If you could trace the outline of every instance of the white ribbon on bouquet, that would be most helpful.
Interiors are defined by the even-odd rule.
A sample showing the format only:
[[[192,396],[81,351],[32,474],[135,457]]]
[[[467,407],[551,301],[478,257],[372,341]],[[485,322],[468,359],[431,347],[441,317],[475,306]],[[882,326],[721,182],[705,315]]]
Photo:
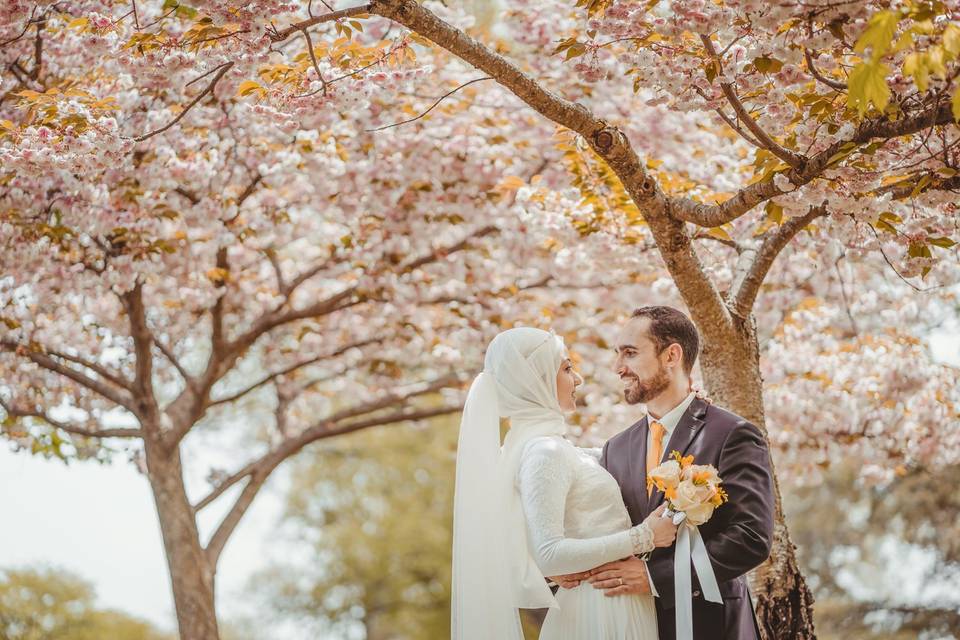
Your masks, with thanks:
[[[668,510],[663,513],[665,517],[673,517],[674,523],[679,525],[676,542],[674,567],[676,636],[677,640],[693,640],[691,562],[696,572],[704,599],[711,602],[723,603],[716,577],[705,546],[697,526],[685,522],[686,514],[679,512],[675,513]]]

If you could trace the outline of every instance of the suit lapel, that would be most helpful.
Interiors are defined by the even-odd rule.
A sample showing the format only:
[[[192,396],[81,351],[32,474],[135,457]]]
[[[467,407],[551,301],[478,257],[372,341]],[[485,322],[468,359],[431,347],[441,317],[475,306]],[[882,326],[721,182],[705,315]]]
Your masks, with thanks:
[[[630,452],[640,452],[638,457],[629,456],[629,475],[630,481],[628,485],[633,496],[633,503],[642,509],[647,505],[646,484],[646,463],[648,426],[646,416],[640,421],[634,425],[632,435],[635,440],[629,448]],[[643,518],[647,514],[642,514]]]
[[[667,461],[673,451],[679,451],[683,456],[703,429],[707,404],[698,397],[693,399],[673,431],[667,445],[664,449],[661,462]],[[655,510],[665,498],[663,492],[654,490],[649,499],[649,511]]]

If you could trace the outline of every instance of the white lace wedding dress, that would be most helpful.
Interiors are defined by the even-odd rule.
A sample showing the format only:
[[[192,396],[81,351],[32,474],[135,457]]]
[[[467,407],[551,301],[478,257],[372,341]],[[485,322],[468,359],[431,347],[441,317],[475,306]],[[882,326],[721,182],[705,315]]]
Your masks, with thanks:
[[[633,528],[616,480],[599,464],[599,450],[580,449],[559,435],[532,439],[523,451],[517,478],[533,557],[545,577],[586,571],[608,562],[653,550],[653,533],[644,523]],[[657,640],[657,623],[653,597],[649,595],[604,596],[604,592],[585,582],[572,589],[559,589],[556,596],[560,608],[550,608],[541,631],[540,640]]]

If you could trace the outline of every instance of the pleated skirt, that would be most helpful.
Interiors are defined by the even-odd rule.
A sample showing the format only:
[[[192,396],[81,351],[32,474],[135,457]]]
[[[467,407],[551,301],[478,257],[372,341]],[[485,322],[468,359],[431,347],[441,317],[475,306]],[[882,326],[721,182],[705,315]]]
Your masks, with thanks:
[[[561,589],[555,594],[560,607],[550,609],[543,624],[539,640],[658,640],[657,621],[654,601],[652,595],[623,595],[608,597],[601,591],[586,582],[572,589]]]

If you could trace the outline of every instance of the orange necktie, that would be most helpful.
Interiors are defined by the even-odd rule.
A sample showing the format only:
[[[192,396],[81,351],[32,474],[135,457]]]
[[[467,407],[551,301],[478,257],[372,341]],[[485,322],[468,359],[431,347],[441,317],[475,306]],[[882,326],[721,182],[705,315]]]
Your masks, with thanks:
[[[652,439],[651,446],[647,451],[646,468],[648,473],[658,466],[662,457],[663,447],[663,438],[666,432],[665,427],[657,421],[650,422],[650,429],[652,433]],[[648,498],[652,493],[653,485],[648,485]]]

